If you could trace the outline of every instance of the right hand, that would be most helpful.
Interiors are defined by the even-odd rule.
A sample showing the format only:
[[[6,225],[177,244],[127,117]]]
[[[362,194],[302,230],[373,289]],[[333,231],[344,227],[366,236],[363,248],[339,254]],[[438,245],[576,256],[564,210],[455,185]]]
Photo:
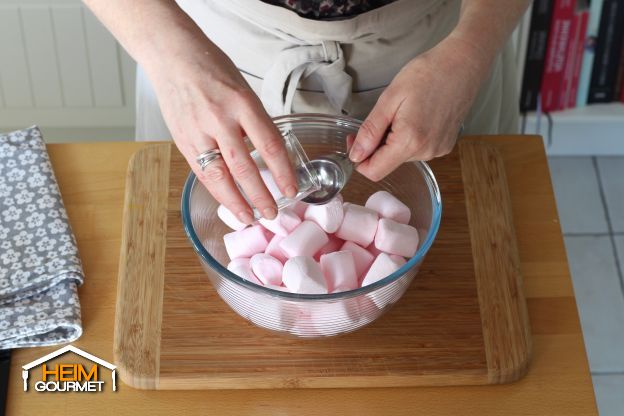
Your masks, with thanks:
[[[243,222],[249,225],[254,219],[251,209],[237,188],[235,181],[239,184],[251,202],[265,218],[272,219],[277,215],[277,208],[274,200],[264,183],[243,139],[247,135],[267,165],[283,195],[293,198],[297,191],[297,183],[280,133],[267,114],[258,98],[245,81],[231,60],[218,48],[206,38],[199,38],[193,44],[175,45],[171,47],[171,53],[143,64],[156,92],[163,116],[177,146],[198,178],[213,196]],[[211,163],[202,171],[195,159],[201,152],[218,148],[223,156]]]

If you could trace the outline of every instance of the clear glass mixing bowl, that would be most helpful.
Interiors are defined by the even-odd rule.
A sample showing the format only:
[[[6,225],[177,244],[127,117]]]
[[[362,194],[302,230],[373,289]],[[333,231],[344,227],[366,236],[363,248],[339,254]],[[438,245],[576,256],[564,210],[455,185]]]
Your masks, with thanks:
[[[363,205],[369,196],[379,190],[386,190],[408,205],[412,212],[410,224],[418,229],[421,242],[417,253],[395,272],[374,284],[346,292],[318,295],[289,293],[257,285],[234,274],[225,268],[229,261],[223,242],[223,235],[232,231],[217,218],[218,203],[191,173],[186,181],[182,197],[182,214],[185,231],[199,258],[208,278],[222,299],[237,313],[257,326],[295,336],[312,338],[336,335],[356,330],[374,321],[399,300],[415,276],[438,231],[441,217],[441,197],[436,180],[428,165],[423,162],[410,162],[404,164],[380,182],[374,183],[355,171],[342,192],[345,201]],[[299,140],[310,160],[322,155],[346,153],[348,137],[353,137],[361,125],[360,121],[349,117],[317,114],[297,114],[275,118],[274,122],[283,133],[291,129]]]

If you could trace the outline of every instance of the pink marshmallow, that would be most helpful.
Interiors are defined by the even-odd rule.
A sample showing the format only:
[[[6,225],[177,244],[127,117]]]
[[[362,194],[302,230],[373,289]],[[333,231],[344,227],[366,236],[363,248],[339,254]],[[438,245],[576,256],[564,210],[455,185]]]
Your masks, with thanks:
[[[349,204],[344,207],[344,218],[341,225],[335,234],[344,240],[352,241],[364,247],[368,246],[374,239],[377,228],[378,214],[373,210],[354,204]]]
[[[293,230],[291,234],[285,237],[279,244],[280,247],[286,254],[290,258],[298,256],[306,256],[311,257],[329,241],[327,234],[315,223],[311,221],[304,221]]]
[[[375,211],[383,218],[389,218],[399,223],[406,224],[410,222],[411,212],[408,206],[406,205],[393,195],[386,191],[378,191],[371,195],[366,202],[365,207],[366,207]]]
[[[320,262],[322,271],[327,281],[329,292],[332,293],[352,290],[358,288],[358,279],[353,255],[351,251],[340,251],[326,254],[320,256]]]
[[[366,246],[367,251],[368,251],[376,258],[382,251],[376,248],[375,245],[374,240],[367,248]]]
[[[399,255],[405,257],[412,257],[417,252],[419,241],[419,237],[417,229],[407,224],[402,224],[387,218],[382,218],[379,222],[375,239],[375,247],[380,250],[387,253]]]
[[[260,169],[260,174],[263,181],[271,194],[276,201],[284,197],[280,190],[273,177],[272,173],[267,169]]]
[[[225,225],[234,230],[237,231],[241,230],[247,227],[247,225],[239,220],[234,214],[223,205],[219,205],[217,211],[217,215]]]
[[[268,241],[269,241],[272,239],[275,234],[271,231],[265,227],[261,224],[260,225],[261,229]],[[258,223],[254,223],[254,225],[260,224]]]
[[[376,282],[386,277],[394,272],[400,268],[405,262],[401,263],[399,261],[392,259],[389,254],[384,253],[380,253],[377,257],[366,274],[362,282],[362,287],[363,287]]]
[[[310,205],[306,203],[301,201],[296,201],[290,206],[289,207],[293,209],[296,214],[297,214],[303,221],[305,212],[309,206]]]
[[[350,251],[352,254],[354,259],[356,272],[358,279],[361,280],[372,264],[375,259],[374,255],[366,249],[350,241],[346,241],[342,246],[339,251]]]
[[[328,294],[327,284],[320,266],[312,257],[299,256],[290,258],[285,264],[283,270],[282,278],[284,286],[293,293],[308,294]]]
[[[252,271],[249,258],[238,258],[233,260],[227,265],[227,269],[242,278],[256,284],[260,285],[262,284],[257,278]]]
[[[276,235],[286,236],[299,225],[302,221],[298,215],[291,208],[284,208],[279,210],[277,215],[272,221],[261,217],[259,223]]]
[[[285,263],[288,258],[287,254],[280,248],[279,243],[286,237],[276,234],[270,241],[265,250],[265,253],[279,260],[280,262]]]
[[[406,263],[406,259],[403,257],[398,255],[390,254],[390,258],[397,263],[402,265]]]
[[[270,288],[274,290],[285,292],[289,292],[288,288],[287,288],[284,286],[279,286],[273,285],[267,284],[269,285],[264,285],[265,287]]]
[[[295,324],[290,328],[288,332],[295,335],[299,337],[316,337],[321,335],[318,331],[314,321],[313,320],[311,314],[305,313],[300,313],[296,320]]]
[[[248,258],[258,253],[262,253],[267,247],[269,241],[262,226],[258,225],[255,225],[244,229],[225,234],[223,238],[226,250],[231,260],[238,258],[245,257]]]
[[[262,284],[279,286],[282,282],[282,274],[283,266],[281,262],[275,258],[265,253],[259,253],[251,257],[250,264],[252,270],[254,274],[262,283]]]
[[[337,231],[343,221],[344,213],[342,203],[342,197],[337,196],[327,203],[322,205],[314,205],[310,204],[307,208],[304,216],[305,220],[310,220],[316,222],[326,233],[333,233]]]
[[[328,235],[329,240],[327,244],[326,244],[319,250],[317,252],[314,256],[315,261],[320,261],[320,257],[321,255],[333,252],[338,251],[345,241],[336,237],[332,234]]]

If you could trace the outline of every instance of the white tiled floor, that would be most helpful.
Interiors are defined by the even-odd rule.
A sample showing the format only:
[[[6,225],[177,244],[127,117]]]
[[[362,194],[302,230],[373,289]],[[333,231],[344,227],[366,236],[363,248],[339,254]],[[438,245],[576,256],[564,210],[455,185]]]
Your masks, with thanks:
[[[572,233],[606,233],[608,229],[605,213],[601,200],[597,177],[594,170],[594,162],[592,158],[582,157],[567,157],[563,158],[550,158],[550,164],[551,174],[555,189],[558,206],[566,208],[559,210],[560,219],[565,232]]]
[[[597,402],[599,410],[599,414],[603,416],[616,415],[620,415],[624,414],[624,375],[620,374],[609,374],[607,375],[594,375],[592,376],[596,394]]]
[[[608,204],[612,227],[614,232],[624,232],[624,157],[602,157],[597,159],[601,181],[603,185],[605,194],[605,198]]]
[[[600,414],[604,416],[624,415],[624,277],[622,272],[624,265],[624,157],[556,157],[549,160],[554,188],[576,295]]]

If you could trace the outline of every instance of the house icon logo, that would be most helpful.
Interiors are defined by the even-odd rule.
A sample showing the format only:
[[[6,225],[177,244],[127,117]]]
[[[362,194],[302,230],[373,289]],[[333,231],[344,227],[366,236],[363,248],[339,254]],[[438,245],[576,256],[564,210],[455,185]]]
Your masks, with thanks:
[[[39,379],[34,383],[34,387],[37,392],[102,392],[104,383],[100,376],[100,369],[103,367],[111,371],[112,383],[112,390],[116,392],[116,366],[89,353],[71,345],[68,345],[27,364],[22,367],[23,390],[27,392],[29,385],[28,381],[32,373],[34,379]],[[68,352],[72,352],[94,363],[90,366],[77,363],[68,363],[49,365],[45,363]],[[41,378],[35,376],[36,371],[34,369],[41,366]]]

